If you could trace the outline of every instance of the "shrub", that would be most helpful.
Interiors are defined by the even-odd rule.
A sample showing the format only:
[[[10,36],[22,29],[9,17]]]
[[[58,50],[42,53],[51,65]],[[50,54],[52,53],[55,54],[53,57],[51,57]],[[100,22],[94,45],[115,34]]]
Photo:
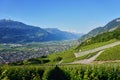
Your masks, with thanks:
[[[62,57],[58,56],[56,57],[54,57],[56,58],[52,60],[55,62],[56,61],[61,61],[62,59]]]

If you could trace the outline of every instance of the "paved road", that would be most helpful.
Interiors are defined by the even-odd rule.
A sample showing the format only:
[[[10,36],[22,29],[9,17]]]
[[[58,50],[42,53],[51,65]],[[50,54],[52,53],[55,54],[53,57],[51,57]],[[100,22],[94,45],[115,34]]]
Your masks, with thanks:
[[[99,52],[94,56],[88,59],[81,60],[72,62],[71,64],[79,64],[80,63],[85,64],[89,64],[93,62],[104,50],[103,50]]]
[[[90,50],[82,52],[76,53],[74,53],[75,57],[77,57],[84,56],[84,55],[96,52],[101,51],[105,49],[119,45],[120,45],[120,41],[116,42],[100,47]]]

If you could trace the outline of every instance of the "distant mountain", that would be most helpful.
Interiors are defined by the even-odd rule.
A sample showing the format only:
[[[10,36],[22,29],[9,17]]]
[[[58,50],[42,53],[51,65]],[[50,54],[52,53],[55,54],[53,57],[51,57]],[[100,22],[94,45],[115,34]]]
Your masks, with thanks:
[[[99,27],[92,30],[88,33],[82,36],[79,40],[79,41],[83,41],[87,39],[95,36],[101,33],[113,30],[117,28],[119,25],[120,27],[120,18],[117,18],[111,21],[103,27]]]
[[[21,22],[10,20],[9,20],[4,19],[0,20],[0,43],[16,43],[31,42],[37,42],[48,41],[61,40],[76,39],[76,37],[72,35],[72,33],[68,33],[66,37],[64,36],[65,37],[61,37],[61,35],[57,35],[55,31],[52,33],[47,30],[43,29],[39,27],[28,25],[25,24]],[[64,35],[66,35],[66,33],[63,32]],[[69,34],[71,34],[71,35],[70,37]],[[61,32],[62,34],[62,31]]]
[[[46,31],[54,35],[54,38],[57,40],[62,40],[67,39],[65,40],[70,39],[76,39],[80,38],[83,34],[73,33],[65,31],[62,31],[56,28],[45,28]]]

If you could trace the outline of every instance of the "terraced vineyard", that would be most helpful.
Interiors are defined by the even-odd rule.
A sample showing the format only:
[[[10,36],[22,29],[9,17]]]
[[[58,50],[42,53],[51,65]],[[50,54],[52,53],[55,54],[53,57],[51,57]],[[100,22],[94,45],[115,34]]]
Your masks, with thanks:
[[[80,48],[79,47],[79,51],[85,51],[89,50],[100,47],[105,45],[110,44],[119,40],[115,39],[111,39],[113,40],[109,40],[104,42],[98,42],[88,45],[84,46]]]
[[[0,71],[1,71],[0,75],[0,79],[3,80],[119,80],[120,78],[120,73],[119,75],[120,71],[120,64],[117,64],[113,63],[115,64],[110,64],[94,65],[62,65],[58,66],[52,65],[45,65],[41,66],[39,65],[23,66],[6,66],[0,67]]]
[[[113,47],[105,50],[96,60],[98,61],[102,61],[113,60],[120,60],[120,45]]]

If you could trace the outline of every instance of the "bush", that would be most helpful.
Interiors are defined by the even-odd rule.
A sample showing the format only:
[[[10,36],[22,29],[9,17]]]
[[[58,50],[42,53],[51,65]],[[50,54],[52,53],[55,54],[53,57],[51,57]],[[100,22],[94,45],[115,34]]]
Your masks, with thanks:
[[[54,59],[53,60],[54,62],[59,61],[63,60],[62,59],[62,57],[58,56]]]

